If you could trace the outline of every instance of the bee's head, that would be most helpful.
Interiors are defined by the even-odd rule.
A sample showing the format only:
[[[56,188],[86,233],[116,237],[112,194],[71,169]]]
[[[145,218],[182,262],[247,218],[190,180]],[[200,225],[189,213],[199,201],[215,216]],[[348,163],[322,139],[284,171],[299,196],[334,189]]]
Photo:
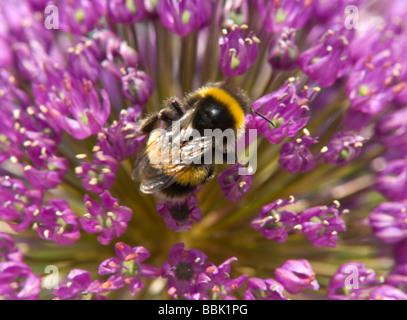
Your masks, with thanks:
[[[202,134],[204,134],[204,129],[219,129],[223,131],[227,129],[236,129],[236,122],[233,116],[229,111],[228,108],[211,97],[207,97],[202,99],[196,108],[195,115],[194,113],[193,127],[197,130]]]

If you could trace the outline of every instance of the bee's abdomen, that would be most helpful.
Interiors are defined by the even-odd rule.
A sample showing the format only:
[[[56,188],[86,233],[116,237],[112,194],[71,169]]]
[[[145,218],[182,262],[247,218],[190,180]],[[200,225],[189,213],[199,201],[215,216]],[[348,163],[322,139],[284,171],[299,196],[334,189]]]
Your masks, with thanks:
[[[176,180],[177,184],[184,186],[196,186],[202,184],[208,177],[211,173],[210,166],[204,165],[192,165]]]
[[[184,198],[195,191],[197,187],[198,186],[183,185],[179,184],[175,182],[175,183],[170,186],[160,190],[160,192],[164,197],[165,198],[171,199]]]
[[[206,182],[209,178],[213,176],[214,170],[213,165],[193,165],[171,185],[165,188],[160,191],[165,197],[170,198],[182,198],[194,192],[198,186]]]

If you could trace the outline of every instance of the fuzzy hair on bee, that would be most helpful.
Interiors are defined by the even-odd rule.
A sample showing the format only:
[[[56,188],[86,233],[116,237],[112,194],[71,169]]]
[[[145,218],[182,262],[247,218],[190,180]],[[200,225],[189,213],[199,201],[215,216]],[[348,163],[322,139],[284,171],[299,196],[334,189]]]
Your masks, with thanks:
[[[149,134],[146,147],[138,156],[135,162],[132,175],[133,179],[140,182],[140,190],[144,193],[153,194],[162,199],[173,201],[181,201],[200,186],[214,177],[216,170],[214,162],[208,163],[202,163],[201,159],[209,152],[213,151],[214,145],[211,137],[205,136],[206,130],[232,130],[237,139],[245,130],[245,116],[251,110],[251,101],[243,89],[230,87],[223,83],[209,83],[204,86],[187,94],[181,99],[177,97],[172,97],[164,101],[162,109],[143,120],[140,125],[140,134]],[[229,146],[222,141],[223,152],[225,156],[233,146]],[[176,152],[174,148],[174,141],[181,141]],[[170,155],[164,160],[157,158],[163,154]],[[199,132],[199,137],[193,134]]]

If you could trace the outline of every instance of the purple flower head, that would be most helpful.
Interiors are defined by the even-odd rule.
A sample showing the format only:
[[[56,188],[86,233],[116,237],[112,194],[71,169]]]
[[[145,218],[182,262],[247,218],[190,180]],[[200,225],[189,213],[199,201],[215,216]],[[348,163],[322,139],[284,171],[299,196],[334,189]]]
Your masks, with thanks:
[[[143,105],[148,101],[153,91],[154,84],[150,77],[143,71],[139,71],[134,68],[128,68],[127,73],[123,75],[121,79],[122,83],[122,91],[125,97],[129,99],[132,103],[136,104]]]
[[[345,210],[341,212],[338,210],[339,204],[335,204],[329,207],[325,206],[314,207],[304,210],[298,217],[301,229],[304,234],[315,246],[320,247],[328,246],[329,247],[335,247],[338,240],[338,232],[345,231],[347,227],[341,217],[346,212]]]
[[[141,113],[140,108],[128,107],[130,108],[121,110],[119,120],[112,123],[110,127],[103,132],[99,133],[97,143],[94,148],[95,152],[102,151],[104,155],[108,155],[114,158],[118,161],[122,161],[128,157],[133,155],[141,149],[145,140],[145,136],[136,136],[139,132],[139,124],[138,119]]]
[[[0,73],[0,99],[2,107],[0,111],[0,117],[3,119],[0,128],[0,163],[8,159],[13,163],[20,161],[32,164],[37,167],[46,167],[48,161],[52,154],[55,150],[60,138],[60,129],[55,126],[49,119],[44,122],[43,114],[39,108],[31,106],[30,98],[22,91],[17,86],[17,82],[15,76],[3,69]]]
[[[43,85],[34,88],[34,94],[39,104],[43,106],[43,110],[61,127],[74,137],[78,139],[83,139],[91,135],[100,132],[110,113],[110,101],[106,92],[102,89],[100,92],[104,102],[101,104],[98,93],[90,80],[79,81],[67,73],[56,70],[55,79],[49,78],[48,88]]]
[[[61,3],[58,1],[52,1],[48,3],[58,6],[59,12],[59,27],[63,30],[69,32],[79,35],[85,34],[93,29],[97,24],[99,20],[106,12],[106,5],[105,1],[101,0],[94,1],[86,0],[76,0],[72,1],[62,1]]]
[[[23,253],[17,248],[13,239],[11,235],[7,233],[1,232],[0,233],[0,262],[7,261],[22,261],[23,259]]]
[[[91,283],[91,276],[90,272],[85,270],[79,269],[72,269],[67,276],[67,280],[56,289],[53,293],[58,299],[66,300],[67,299],[79,299],[86,300],[88,299],[86,290],[87,290]],[[94,299],[103,298],[102,295],[98,297],[93,297]]]
[[[259,217],[251,221],[251,226],[257,231],[261,231],[266,238],[274,240],[278,242],[286,242],[288,235],[288,233],[294,230],[294,226],[298,225],[297,215],[296,213],[286,210],[285,207],[294,204],[294,197],[287,200],[279,199],[265,206],[261,209]]]
[[[0,35],[3,35],[13,43],[21,42],[39,41],[45,45],[49,45],[53,39],[52,31],[44,28],[44,24],[42,19],[38,19],[38,15],[35,14],[28,1],[2,1],[0,5],[0,22],[2,26],[0,29]]]
[[[86,190],[91,191],[95,193],[100,193],[109,188],[114,184],[116,177],[116,173],[118,166],[118,161],[111,156],[104,154],[103,151],[95,151],[92,163],[84,161],[81,165],[75,168],[75,172],[77,176],[83,178],[82,183]],[[84,159],[84,155],[81,154],[76,156]]]
[[[14,45],[14,53],[17,59],[17,66],[19,71],[25,79],[34,80],[40,78],[41,80],[44,76],[42,73],[45,64],[51,64],[52,59],[47,53],[44,47],[40,42],[34,40],[29,43],[19,42]]]
[[[33,166],[28,164],[23,167],[24,175],[26,179],[30,182],[32,186],[39,190],[46,190],[56,188],[60,184],[62,180],[64,175],[68,172],[68,160],[64,158],[54,156],[54,155],[47,157],[45,152],[43,152],[42,158],[44,158],[44,163],[40,166]]]
[[[194,221],[201,221],[201,216],[202,212],[196,205],[200,202],[195,195],[191,195],[182,202],[163,202],[157,204],[157,211],[159,215],[163,217],[165,222],[168,229],[177,231],[178,232],[185,232],[191,229],[192,225]]]
[[[197,30],[207,25],[211,17],[212,11],[212,1],[208,0],[159,0],[157,6],[157,13],[159,14],[162,24],[173,32],[182,37],[195,30]]]
[[[127,228],[127,223],[131,220],[132,214],[132,210],[127,207],[119,205],[118,199],[112,197],[110,193],[106,189],[100,196],[102,204],[92,199],[86,194],[84,200],[85,205],[89,212],[79,219],[81,225],[84,230],[91,233],[100,233],[97,239],[102,245],[107,245],[115,238],[123,234]]]
[[[30,267],[23,262],[11,261],[7,261],[3,262],[0,262],[0,298],[7,300],[37,300],[39,292],[41,291],[41,278],[33,273]]]
[[[79,42],[73,47],[68,47],[68,70],[75,78],[83,80],[86,79],[92,81],[94,84],[98,81],[100,73],[100,61],[102,58],[102,54],[96,42],[91,39],[85,38],[80,42]]]
[[[405,293],[407,289],[407,264],[405,263],[403,264],[397,265],[391,273],[386,276],[385,281],[386,284],[396,287],[403,290]]]
[[[395,243],[407,238],[407,202],[383,202],[370,214],[369,219],[370,225],[375,235],[381,240],[386,243]]]
[[[144,287],[142,280],[142,278],[152,278],[160,276],[160,270],[149,265],[142,263],[151,255],[144,247],[140,246],[131,248],[130,246],[122,242],[119,242],[115,244],[116,257],[109,258],[102,262],[99,267],[98,272],[101,275],[105,275],[110,274],[111,276],[101,285],[101,289],[109,291],[115,290],[122,287],[127,284],[130,288],[130,294],[134,296]]]
[[[380,117],[376,125],[375,130],[375,136],[388,148],[403,148],[407,143],[407,108],[403,108],[386,114]]]
[[[211,280],[207,275],[206,271],[208,267],[213,266],[211,263],[205,263],[207,257],[205,254],[198,250],[193,249],[186,251],[183,243],[178,243],[171,248],[168,259],[164,264],[162,268],[162,275],[164,278],[168,278],[168,292],[173,298],[188,297],[199,292],[200,285]]]
[[[37,232],[40,238],[53,241],[60,245],[65,245],[72,244],[80,238],[80,233],[78,219],[76,215],[72,211],[66,201],[61,199],[52,199],[47,201],[52,205],[48,206],[43,206],[40,211],[36,214],[34,228]]]
[[[353,262],[342,264],[330,281],[327,290],[327,298],[331,300],[358,300],[364,297],[368,296],[369,289],[375,286],[378,282],[375,271],[372,269],[365,267],[363,263]]]
[[[370,114],[376,114],[380,112],[394,99],[396,94],[402,90],[405,86],[404,82],[400,82],[400,76],[402,69],[402,65],[392,53],[391,49],[383,49],[382,51],[374,52],[367,56],[365,56],[355,63],[347,81],[346,91],[351,103],[351,108]]]
[[[299,55],[299,50],[295,42],[295,30],[293,29],[283,28],[281,35],[272,42],[269,56],[268,60],[272,67],[278,70],[290,70],[297,66],[297,59]]]
[[[31,126],[35,124],[39,127],[39,119],[32,119],[37,123],[27,123],[21,124],[21,128],[26,128],[23,130],[22,142],[20,145],[20,151],[24,152],[24,156],[19,155],[19,159],[22,163],[27,161],[26,165],[31,165],[37,171],[28,172],[24,172],[28,181],[30,177],[35,176],[34,172],[38,172],[37,174],[41,175],[45,178],[49,178],[49,181],[44,181],[44,185],[50,184],[50,186],[41,189],[50,189],[58,185],[64,175],[67,171],[67,161],[65,158],[55,156],[54,153],[59,142],[59,133],[54,133],[52,127],[38,128],[38,129]],[[37,186],[40,183],[33,178],[30,182],[33,186]],[[35,112],[35,108],[28,107],[29,112]]]
[[[257,56],[259,39],[254,36],[252,32],[246,36],[247,25],[238,26],[234,24],[229,32],[224,28],[223,35],[219,38],[220,58],[220,67],[223,73],[227,77],[236,76],[244,73],[254,62]]]
[[[28,188],[22,181],[5,176],[6,177],[0,177],[0,216],[1,220],[6,222],[12,229],[20,233],[30,227],[34,219],[34,214],[38,212],[42,202],[43,196],[42,191]]]
[[[228,200],[232,202],[236,202],[240,200],[243,195],[251,188],[252,184],[253,175],[239,175],[239,169],[244,167],[238,164],[232,166],[218,175],[218,180],[221,187],[221,190],[223,194]]]
[[[310,48],[301,54],[298,61],[303,72],[319,85],[329,87],[339,78],[345,75],[351,65],[351,61],[349,55],[349,43],[351,35],[349,34],[349,30],[345,29],[341,26],[346,31],[340,30],[330,29],[323,34]]]
[[[123,75],[122,71],[129,67],[137,68],[139,61],[139,56],[135,49],[128,45],[127,41],[122,41],[116,34],[109,30],[102,30],[95,32],[92,38],[96,41],[103,50],[103,53],[105,58],[100,65],[105,69],[119,81]]]
[[[237,258],[233,257],[227,260],[217,267],[213,265],[206,268],[206,274],[202,277],[205,278],[209,277],[210,280],[202,282],[199,289],[199,294],[198,296],[200,300],[209,299],[217,299],[215,298],[227,299],[231,296],[229,294],[239,289],[243,285],[246,280],[248,276],[246,275],[242,275],[236,278],[232,279],[230,273],[231,275],[231,268],[230,266],[233,261],[237,261]]]
[[[367,299],[372,300],[407,300],[407,294],[399,289],[395,287],[389,285],[383,284],[385,285],[380,285],[373,289],[370,293]]]
[[[375,184],[376,189],[389,199],[392,201],[398,201],[402,200],[407,199],[407,159],[398,159],[394,160],[391,160],[387,162],[383,170],[378,173],[376,177]]]
[[[281,88],[260,98],[253,103],[253,109],[261,113],[273,121],[274,127],[258,115],[254,115],[254,119],[258,130],[263,134],[263,136],[273,144],[278,144],[286,137],[294,137],[307,123],[309,119],[309,109],[307,105],[309,99],[305,97],[303,98],[296,94],[296,81],[294,78],[290,78]]]
[[[314,138],[310,137],[308,130],[304,129],[304,134],[300,138],[294,139],[290,141],[283,144],[281,148],[280,153],[279,164],[283,167],[288,171],[293,174],[297,172],[306,172],[312,170],[315,166],[315,158],[309,149],[311,145],[318,143],[318,138]]]
[[[244,295],[244,300],[287,300],[283,293],[285,287],[277,281],[273,279],[249,278],[247,284],[247,289]]]
[[[223,14],[224,20],[222,25],[226,28],[230,28],[234,25],[240,25],[247,24],[249,17],[249,5],[247,0],[226,0],[225,4],[223,8]]]
[[[146,10],[144,4],[144,0],[109,0],[108,3],[108,13],[110,18],[114,21],[118,23],[135,23],[141,21],[146,15]]]
[[[289,293],[293,294],[297,294],[301,292],[305,289],[309,289],[317,291],[319,289],[319,285],[315,277],[315,273],[312,269],[311,265],[308,261],[303,259],[297,260],[288,260],[280,267],[275,270],[276,279],[280,282]]]
[[[337,17],[343,19],[344,12],[347,5],[358,5],[361,0],[319,0],[315,2],[313,13],[313,17],[319,20],[324,22],[328,21]]]
[[[323,153],[323,157],[325,161],[331,165],[345,165],[354,159],[360,154],[363,143],[367,141],[365,138],[359,135],[355,134],[351,132],[336,132],[330,141],[327,146],[327,151],[324,147]]]
[[[297,1],[285,0],[257,0],[257,5],[264,27],[267,31],[279,34],[284,27],[298,29],[306,25],[312,14],[313,10],[313,0],[301,0]]]

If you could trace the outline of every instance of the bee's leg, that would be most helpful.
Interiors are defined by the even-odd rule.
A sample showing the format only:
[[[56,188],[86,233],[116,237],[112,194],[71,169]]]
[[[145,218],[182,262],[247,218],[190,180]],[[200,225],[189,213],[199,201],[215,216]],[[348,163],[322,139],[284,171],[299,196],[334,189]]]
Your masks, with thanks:
[[[178,120],[183,116],[185,112],[182,109],[180,100],[174,97],[167,99],[164,103],[164,108],[159,112],[158,116],[161,121],[164,121],[169,127],[171,124],[171,122]]]
[[[181,118],[185,114],[181,106],[180,100],[174,97],[167,99],[164,103],[164,107],[162,110],[151,115],[140,123],[139,130],[141,134],[149,134],[155,127],[159,121],[163,121],[166,125],[166,126],[170,126],[172,121],[175,121]]]
[[[201,183],[205,183],[209,181],[215,177],[216,176],[216,172],[215,167],[214,165],[210,165],[208,168],[207,175],[203,182]]]
[[[158,112],[153,114],[146,119],[141,122],[140,124],[139,131],[143,134],[147,134],[151,132],[153,130],[159,119],[159,114]]]

